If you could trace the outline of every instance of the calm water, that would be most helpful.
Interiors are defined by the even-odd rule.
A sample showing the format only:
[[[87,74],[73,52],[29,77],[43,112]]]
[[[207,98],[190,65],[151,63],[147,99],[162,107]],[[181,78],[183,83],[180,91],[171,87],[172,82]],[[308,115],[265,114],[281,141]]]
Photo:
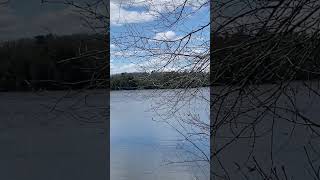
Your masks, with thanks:
[[[197,179],[201,180],[205,180],[209,179],[209,167],[208,162],[203,161],[204,157],[209,154],[209,141],[205,136],[199,139],[193,139],[198,149],[184,138],[178,131],[184,134],[187,132],[196,132],[197,130],[186,124],[178,124],[179,117],[190,117],[189,111],[204,122],[204,124],[209,122],[209,103],[201,97],[209,98],[209,89],[203,88],[197,95],[198,99],[192,99],[184,102],[179,101],[184,104],[177,105],[175,111],[178,115],[174,116],[168,112],[169,109],[164,109],[160,112],[164,113],[166,120],[169,124],[164,122],[159,116],[151,107],[159,107],[160,101],[168,106],[161,106],[161,108],[173,107],[167,100],[172,100],[171,104],[175,102],[176,93],[170,92],[156,92],[148,90],[138,91],[117,91],[111,92],[111,168],[111,180],[165,180],[193,180]],[[189,98],[191,94],[185,96]]]
[[[53,92],[0,92],[0,166],[0,179],[9,180],[15,180],[19,179],[30,180],[42,180],[46,179],[65,180],[86,180],[90,179],[99,180],[106,180],[106,164],[105,159],[107,148],[105,145],[106,137],[105,127],[106,117],[105,109],[107,106],[108,100],[105,91],[98,90],[82,93],[61,91]]]
[[[213,124],[219,120],[224,122],[215,131],[213,148],[219,149],[223,147],[228,147],[220,151],[219,156],[220,165],[215,158],[212,162],[212,167],[214,175],[227,176],[227,179],[314,179],[313,167],[320,168],[320,158],[319,154],[320,144],[320,128],[313,125],[308,125],[308,120],[319,124],[320,110],[320,85],[319,81],[308,81],[305,86],[301,81],[296,81],[289,84],[283,83],[281,88],[276,84],[268,84],[256,86],[252,86],[246,89],[246,95],[238,98],[239,92],[237,91],[228,94],[227,98],[222,101],[217,99],[212,107]],[[220,94],[226,87],[215,87],[212,92]],[[298,112],[305,118],[301,118],[290,110]],[[242,131],[249,123],[252,128]],[[268,112],[262,104],[271,107]],[[218,109],[222,103],[222,111],[218,114]],[[227,110],[232,109],[233,110],[229,115]],[[234,106],[236,99],[239,102]],[[244,132],[240,136],[240,131]],[[264,101],[269,103],[260,103]],[[312,160],[312,166],[309,164]],[[254,110],[250,111],[253,106]],[[224,146],[229,143],[229,146]],[[307,158],[310,157],[311,161]]]

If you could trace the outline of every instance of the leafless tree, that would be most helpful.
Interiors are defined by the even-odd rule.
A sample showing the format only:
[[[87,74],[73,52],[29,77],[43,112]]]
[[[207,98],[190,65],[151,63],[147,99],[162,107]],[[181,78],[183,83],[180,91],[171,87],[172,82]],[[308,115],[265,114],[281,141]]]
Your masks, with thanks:
[[[110,88],[109,83],[109,40],[110,42],[109,33],[109,2],[105,0],[90,1],[52,0],[41,0],[41,3],[49,6],[57,4],[66,6],[75,13],[79,15],[83,23],[88,29],[89,33],[99,35],[96,37],[103,37],[103,39],[98,39],[98,41],[103,41],[104,45],[102,48],[90,50],[87,49],[85,44],[79,44],[79,51],[76,56],[65,59],[61,58],[62,59],[57,63],[62,65],[69,62],[76,61],[80,61],[84,59],[88,61],[92,61],[96,64],[94,67],[86,68],[87,71],[92,72],[91,79],[79,82],[68,82],[67,85],[75,85],[83,83],[89,84],[81,89],[74,92],[72,91],[67,91],[63,97],[58,97],[52,105],[48,106],[51,112],[55,112],[69,114],[75,120],[81,123],[91,124],[95,124],[101,127],[105,128],[105,119],[109,113],[109,109],[107,104],[109,96],[108,89]],[[106,95],[105,104],[103,105],[97,105],[89,100],[93,97],[98,97],[101,93]],[[103,109],[103,111],[97,110],[103,114],[90,114],[90,110],[82,112],[80,106],[84,106],[89,109],[95,109],[93,108]],[[63,106],[68,97],[73,97],[73,103],[68,106],[67,108],[59,109],[59,106]],[[100,89],[100,91],[87,91],[91,89]]]
[[[154,90],[150,97],[154,100],[153,109],[158,115],[154,120],[166,123],[176,130],[192,148],[185,149],[192,155],[180,161],[173,160],[167,163],[198,163],[205,166],[204,171],[208,170],[210,160],[209,153],[209,140],[210,134],[209,111],[209,91],[196,85],[203,84],[206,78],[205,76],[196,76],[197,73],[208,73],[210,66],[210,17],[201,19],[198,23],[189,24],[193,17],[209,15],[209,1],[195,0],[180,0],[170,1],[166,0],[162,1],[147,0],[145,1],[122,1],[117,3],[117,8],[139,7],[142,11],[146,13],[148,18],[152,19],[152,23],[131,23],[132,19],[121,18],[121,14],[115,17],[111,23],[115,23],[115,26],[121,24],[125,30],[121,32],[113,32],[111,38],[111,42],[115,47],[111,52],[111,56],[114,56],[114,62],[119,58],[126,58],[126,62],[134,64],[141,72],[149,72],[151,77],[153,73],[161,72],[164,73],[172,71],[184,73],[184,76],[177,76],[164,83],[169,84],[171,83],[174,90]],[[200,107],[208,107],[206,116],[199,113],[204,109],[191,110],[196,103]],[[163,86],[158,82],[152,82],[157,86]],[[149,77],[145,77],[147,82]]]
[[[211,21],[196,28],[177,39],[160,39],[150,35],[141,34],[141,30],[133,25],[127,25],[127,31],[120,36],[112,37],[112,39],[126,57],[141,58],[141,68],[146,70],[167,71],[173,69],[177,71],[183,71],[187,69],[191,72],[204,70],[208,67],[211,54],[210,72],[211,76],[211,128],[202,123],[197,135],[204,134],[210,129],[211,143],[211,174],[213,179],[279,179],[284,179],[308,177],[319,179],[316,140],[318,129],[315,112],[309,111],[307,107],[317,108],[318,89],[317,80],[319,72],[318,54],[319,44],[319,1],[300,1],[289,0],[271,1],[254,1],[230,0],[228,1],[211,1]],[[195,126],[199,124],[196,120],[189,121],[183,118],[178,112],[187,100],[194,96],[187,93],[187,88],[176,91],[175,95],[167,96],[157,108],[167,106],[165,120],[175,116],[181,126],[190,125]],[[169,28],[183,22],[188,15],[185,7],[190,1],[177,1],[166,4],[165,12],[161,13],[154,28]],[[211,52],[208,44],[204,43],[194,44],[194,41],[203,42],[195,35],[211,25]],[[205,49],[198,54],[189,50],[191,46]],[[204,1],[200,7],[210,2]],[[153,1],[147,1],[156,7]],[[182,133],[188,139],[187,132]]]
[[[287,179],[307,177],[309,179],[319,179],[319,169],[317,139],[319,133],[316,110],[319,96],[318,86],[319,64],[319,15],[320,3],[315,0],[276,0],[272,1],[232,0],[192,1],[194,0],[160,1],[147,0],[143,1],[122,1],[120,5],[126,7],[135,6],[144,7],[148,13],[146,17],[155,20],[151,27],[142,27],[138,24],[126,23],[126,32],[112,35],[111,41],[117,48],[114,55],[138,61],[142,70],[149,71],[183,71],[191,73],[207,71],[210,65],[211,84],[210,101],[206,96],[202,96],[210,106],[211,124],[198,118],[195,113],[189,113],[189,116],[183,116],[181,108],[190,102],[201,92],[199,88],[191,89],[189,85],[201,80],[188,77],[190,81],[184,85],[178,84],[183,89],[177,89],[173,94],[163,91],[155,91],[162,93],[163,101],[156,105],[155,109],[164,122],[170,124],[196,148],[196,154],[200,155],[200,159],[211,163],[211,179]],[[180,36],[172,38],[169,34],[156,35],[152,30],[169,31],[186,23],[189,17],[209,6],[211,3],[211,20],[190,29],[186,28],[182,31]],[[209,141],[209,137],[211,141],[211,157],[207,156],[201,148],[195,142],[200,139]],[[65,3],[79,8],[92,15],[89,19],[99,19],[96,13],[86,6],[80,7],[72,1],[62,1]],[[207,28],[211,28],[211,42],[206,36]],[[194,127],[193,132],[189,132],[188,126]],[[172,116],[176,121],[171,121]]]
[[[319,179],[318,149],[316,145],[319,128],[314,108],[318,108],[319,89],[317,84],[319,71],[318,63],[319,57],[319,12],[320,5],[318,1],[300,1],[290,0],[268,1],[253,1],[231,0],[229,1],[211,1],[211,10],[212,14],[211,37],[212,41],[211,58],[211,151],[212,179]]]
[[[206,119],[202,119],[197,110],[193,111],[187,108],[188,104],[201,102],[207,104],[203,106],[209,108],[209,95],[208,89],[198,88],[191,88],[198,84],[202,84],[206,77],[195,76],[198,72],[208,73],[210,61],[210,48],[209,29],[210,25],[209,18],[202,20],[204,22],[192,27],[183,26],[190,20],[189,17],[199,14],[209,14],[209,1],[194,0],[172,1],[157,1],[151,0],[141,1],[111,1],[111,3],[117,3],[118,8],[139,7],[144,11],[148,11],[146,16],[154,20],[153,26],[142,26],[138,23],[123,23],[123,19],[115,23],[125,26],[125,32],[121,33],[113,33],[109,42],[117,47],[111,52],[111,56],[119,56],[131,61],[143,71],[150,72],[165,72],[169,71],[182,72],[186,73],[182,76],[177,77],[166,83],[179,82],[172,85],[175,91],[155,90],[151,98],[159,97],[152,108],[159,115],[153,119],[168,124],[178,132],[192,148],[184,149],[189,151],[190,157],[179,161],[170,161],[167,163],[193,163],[204,164],[208,170],[210,158],[209,155],[209,140],[210,134],[209,113],[209,109],[207,109]],[[102,1],[94,1],[94,3],[77,3],[74,1],[62,0],[64,1],[42,1],[45,3],[60,3],[73,7],[75,11],[81,13],[86,23],[92,30],[102,32],[109,27],[108,11],[98,11],[102,8],[97,7],[98,4],[103,5]],[[91,57],[100,52],[93,52],[91,53],[85,53],[77,57],[61,60],[60,63],[76,60],[84,56]],[[173,31],[178,31],[180,35],[172,34]],[[155,30],[158,32],[147,34],[142,32],[152,32]],[[95,86],[100,81],[94,81]],[[175,29],[179,27],[184,27],[179,30]],[[99,71],[105,71],[105,69],[99,69]],[[55,105],[53,109],[57,109]]]

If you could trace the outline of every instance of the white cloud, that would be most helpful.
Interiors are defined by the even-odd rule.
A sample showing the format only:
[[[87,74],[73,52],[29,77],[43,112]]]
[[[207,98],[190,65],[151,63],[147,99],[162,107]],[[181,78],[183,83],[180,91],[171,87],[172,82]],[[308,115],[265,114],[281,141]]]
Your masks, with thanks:
[[[120,3],[115,3],[111,1],[110,4],[110,10],[111,16],[110,14],[111,24],[116,25],[120,25],[128,23],[140,23],[145,22],[152,21],[157,17],[154,15],[147,11],[137,12],[139,11],[130,11],[123,8]]]
[[[188,7],[195,8],[193,9],[198,8],[204,4],[210,2],[207,0],[187,0],[185,3],[185,0],[112,0],[110,1],[121,3],[125,5],[125,6],[140,7],[145,6],[152,12],[159,12],[159,13],[167,11],[172,11],[176,9],[177,7],[181,7],[184,5]]]
[[[190,69],[194,60],[192,57],[188,58],[185,56],[179,56],[174,58],[169,55],[156,55],[151,57],[145,56],[145,52],[132,52],[120,51],[116,48],[110,50],[114,59],[111,64],[111,74],[126,72],[149,71],[155,70],[166,71],[176,71]],[[160,18],[160,14],[164,14],[170,11],[177,10],[176,8],[182,5],[185,0],[115,0],[111,0],[110,4],[111,8],[111,25],[122,25],[132,23],[141,23],[154,21]],[[158,40],[176,40],[182,37],[172,29],[152,31],[152,26],[150,30],[152,38]],[[207,0],[188,0],[186,6],[193,8]],[[190,53],[191,54],[201,55],[205,52],[203,49],[195,48],[190,48],[186,54]],[[152,53],[157,54],[157,50],[161,54],[163,51],[162,47],[157,48],[159,44],[155,43],[152,49]],[[132,60],[130,62],[120,63],[123,58],[126,61]],[[188,44],[192,45],[191,40]],[[172,62],[168,63],[169,60],[173,60]],[[183,42],[188,40],[187,37]],[[170,52],[170,48],[166,50]],[[171,47],[174,49],[175,45]],[[149,42],[154,43],[155,41]],[[116,61],[119,63],[114,63]]]
[[[117,74],[126,72],[128,73],[132,72],[136,72],[139,71],[139,68],[137,64],[130,63],[124,64],[119,64],[111,63],[110,70],[112,75],[113,74]]]
[[[205,0],[188,0],[185,5],[185,0],[124,0],[110,0],[111,24],[114,25],[122,25],[128,23],[140,23],[153,21],[158,18],[161,14],[171,12],[176,10],[184,5],[193,9],[201,7],[205,3],[209,1]],[[137,7],[142,9],[140,11],[136,10],[127,10],[131,7]]]
[[[168,31],[164,32],[156,33],[155,37],[154,38],[154,39],[159,40],[175,40],[177,37],[175,32],[171,31]]]

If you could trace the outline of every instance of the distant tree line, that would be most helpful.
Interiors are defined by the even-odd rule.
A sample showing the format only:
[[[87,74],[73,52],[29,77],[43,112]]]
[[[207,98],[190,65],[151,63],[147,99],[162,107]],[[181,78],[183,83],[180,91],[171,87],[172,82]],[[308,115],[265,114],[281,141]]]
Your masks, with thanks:
[[[209,73],[203,72],[180,72],[172,71],[170,72],[153,72],[149,73],[145,72],[141,73],[142,72],[130,73],[123,73],[119,74],[111,75],[110,81],[111,89],[114,90],[122,90],[145,89],[172,89],[183,88],[190,87],[188,88],[197,87],[202,87],[209,86]]]
[[[317,36],[305,33],[298,33],[294,32],[288,33],[277,33],[265,31],[260,34],[253,34],[246,32],[245,28],[239,28],[235,33],[212,34],[212,49],[214,57],[212,57],[213,62],[211,62],[212,84],[234,84],[245,83],[246,85],[253,84],[271,83],[292,80],[314,80],[320,78],[319,73],[314,73],[319,71],[320,67],[320,35]],[[266,52],[263,54],[260,53],[267,47],[271,49],[273,53]]]
[[[58,36],[51,34],[41,35],[32,38],[28,38],[4,42],[0,46],[0,91],[23,90],[36,90],[40,89],[59,90],[73,88],[78,88],[89,87],[93,80],[101,79],[105,78],[105,74],[99,71],[102,65],[106,63],[102,53],[95,53],[95,56],[88,56],[87,54],[98,52],[104,49],[105,44],[103,36],[99,35],[95,35],[81,34]]]
[[[104,57],[105,53],[99,53],[99,51],[103,51],[105,47],[104,37],[100,35],[79,34],[59,36],[51,34],[41,35],[32,38],[28,38],[4,42],[0,44],[0,91],[24,91],[45,89],[48,90],[60,90],[86,88],[97,88],[98,83],[100,88],[106,87],[106,75],[103,71],[107,72],[105,64],[107,62]],[[153,89],[176,88],[209,86],[209,74],[198,72],[172,72],[158,72],[144,73],[140,72],[134,73],[124,73],[112,75],[110,81],[111,90],[138,89]],[[95,82],[102,81],[103,83]]]
[[[85,88],[96,88],[98,83],[101,88],[106,87],[107,80],[106,69],[106,53],[101,53],[105,48],[106,43],[102,35],[96,35],[80,34],[59,36],[51,34],[47,34],[24,39],[4,42],[0,44],[0,91],[19,90],[37,90],[41,89],[54,90],[59,90]],[[319,79],[319,74],[312,72],[317,72],[320,68],[319,58],[320,52],[320,38],[309,38],[307,34],[297,34],[293,33],[284,35],[264,32],[264,37],[252,36],[240,29],[237,33],[225,34],[213,37],[214,49],[219,49],[219,52],[215,52],[214,62],[211,62],[211,74],[213,82],[211,82],[219,85],[242,82],[249,84],[271,83],[277,81],[282,81],[288,79],[302,80],[313,79]],[[209,73],[203,72],[173,72],[129,73],[125,73],[112,75],[110,79],[111,90],[134,89],[153,89],[197,87],[205,86],[209,86]],[[269,39],[269,46],[271,38],[280,36],[283,40],[279,43],[272,44],[278,53],[268,54],[266,58],[252,52],[257,51],[252,43],[256,39]],[[290,45],[299,46],[295,49],[304,49],[309,47],[314,49],[310,54],[303,54],[298,51],[292,52],[288,54],[282,54]],[[237,54],[238,48],[231,47],[241,44],[242,48],[248,48],[247,53],[241,53],[241,57],[233,56],[227,56],[231,53]],[[252,58],[257,59],[256,63],[252,62]],[[305,43],[309,39],[311,42]],[[256,42],[262,44],[260,40]]]

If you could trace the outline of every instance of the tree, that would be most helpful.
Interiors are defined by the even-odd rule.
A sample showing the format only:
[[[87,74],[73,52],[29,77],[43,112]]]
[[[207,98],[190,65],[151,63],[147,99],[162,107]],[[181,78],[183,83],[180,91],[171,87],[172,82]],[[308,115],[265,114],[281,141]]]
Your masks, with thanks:
[[[118,33],[112,31],[111,43],[116,47],[110,52],[115,54],[115,61],[119,58],[125,58],[130,62],[136,63],[142,72],[151,72],[148,76],[139,78],[157,87],[163,87],[175,89],[171,91],[161,90],[154,90],[153,96],[149,97],[157,99],[153,106],[154,110],[158,115],[155,119],[167,124],[173,128],[191,145],[190,156],[180,162],[168,162],[171,163],[197,163],[205,167],[204,172],[208,171],[210,160],[209,149],[210,127],[209,119],[205,119],[199,118],[199,112],[188,109],[188,104],[197,102],[200,98],[204,102],[209,109],[209,95],[208,89],[202,89],[201,86],[208,80],[204,74],[209,73],[210,61],[210,22],[209,17],[191,25],[188,25],[191,17],[209,15],[209,1],[195,0],[178,0],[174,1],[168,0],[161,1],[148,0],[144,1],[123,1],[119,3],[116,1],[111,1],[112,6],[121,10],[115,9],[115,13],[129,7],[140,8],[142,18],[151,19],[154,21],[147,25],[141,25],[138,18],[134,20],[130,18],[117,19],[121,14],[115,15],[111,23],[117,23],[124,26],[126,29]],[[120,57],[116,56],[118,53]]]
[[[316,85],[319,80],[318,56],[317,52],[319,41],[319,19],[315,18],[319,15],[320,5],[318,1],[297,1],[293,0],[261,1],[248,1],[233,0],[229,1],[212,1],[211,12],[213,22],[211,28],[212,49],[211,54],[211,79],[212,87],[211,102],[211,147],[212,179],[219,179],[270,179],[285,179],[296,178],[319,179],[318,166],[315,155],[319,148],[315,146],[316,141],[311,136],[317,136],[319,130],[317,122],[312,112],[305,110],[303,106],[318,107],[317,105],[311,106],[312,99],[317,99],[319,90]],[[224,86],[220,87],[215,86],[222,82]],[[235,151],[238,155],[232,155]]]
[[[148,28],[162,30],[166,33],[159,33],[157,37],[152,34],[147,35],[138,30],[139,24],[132,24],[128,25],[126,31],[122,34],[114,34],[111,39],[111,43],[117,46],[118,52],[122,57],[129,58],[135,58],[137,63],[144,62],[139,66],[147,72],[154,72],[139,80],[141,81],[151,83],[155,86],[160,87],[166,87],[170,85],[173,88],[185,87],[185,89],[176,90],[174,95],[168,96],[161,94],[163,101],[158,103],[155,109],[163,120],[174,128],[193,145],[194,154],[200,157],[193,157],[192,161],[202,163],[209,165],[209,154],[198,145],[205,142],[207,151],[208,149],[210,126],[208,120],[199,119],[197,115],[190,112],[187,120],[179,115],[179,111],[175,111],[182,105],[179,101],[184,100],[185,104],[195,98],[200,98],[204,99],[209,107],[209,102],[208,95],[202,96],[200,88],[191,89],[199,84],[203,84],[208,80],[203,76],[197,76],[196,74],[206,73],[209,71],[210,57],[209,29],[210,23],[208,17],[205,24],[201,24],[186,30],[181,36],[177,36],[173,38],[174,34],[170,29],[184,22],[187,18],[195,13],[200,13],[204,9],[202,13],[208,15],[209,11],[209,1],[196,0],[176,1],[159,1],[147,0],[145,1],[123,1],[119,4],[126,6],[134,6],[138,3],[142,3],[143,7],[150,8],[150,12],[146,14],[146,18],[157,19],[154,27]],[[82,2],[76,1],[62,0],[64,1],[42,1],[45,3],[62,3],[66,5],[74,7],[76,11],[82,14],[88,26],[95,32],[104,33],[109,37],[109,32],[105,32],[109,27],[110,23],[109,18],[109,2],[103,0]],[[93,56],[103,51],[98,51],[77,56],[73,58],[61,59],[61,62],[72,61],[76,60],[84,56]],[[169,115],[181,123],[181,126],[176,126],[176,122],[169,121],[164,115]],[[108,61],[106,66],[97,70],[108,74],[109,65]],[[193,132],[181,131],[184,126],[193,126]],[[133,79],[128,77],[128,83],[133,86],[137,83]],[[162,106],[167,106],[167,112],[159,112]],[[158,73],[164,73],[172,71],[161,78]],[[117,1],[111,1],[111,9],[114,7],[112,3],[117,3]],[[102,53],[110,54],[108,48]],[[117,81],[119,86],[123,86],[122,81]],[[110,76],[104,76],[106,82]],[[100,82],[93,82],[97,87]],[[109,39],[107,39],[107,43],[109,48]]]
[[[220,0],[211,2],[211,21],[189,31],[185,30],[184,35],[176,39],[158,38],[149,34],[143,34],[135,25],[130,25],[125,33],[112,37],[111,41],[129,58],[133,56],[149,62],[142,67],[147,70],[165,71],[169,69],[199,71],[204,70],[209,66],[210,54],[211,58],[210,69],[211,81],[211,125],[194,121],[181,121],[193,125],[202,124],[204,128],[198,132],[211,136],[211,148],[212,178],[217,179],[266,179],[309,178],[319,179],[317,155],[318,149],[314,137],[318,137],[319,126],[314,112],[309,112],[302,107],[318,98],[319,91],[317,84],[319,77],[318,57],[319,41],[319,15],[320,5],[318,1],[308,0],[302,1],[290,0],[264,1]],[[158,21],[156,28],[163,29],[169,28],[183,22],[189,14],[186,7],[193,3],[202,3],[198,7],[203,8],[210,1],[172,1],[163,3],[166,8],[161,9],[157,8],[158,3],[150,0],[145,2],[146,6],[151,8]],[[167,112],[176,112],[178,103],[191,97],[184,89],[176,93],[176,98],[164,100],[162,105],[171,105]],[[211,27],[211,53],[208,43],[192,44],[197,39],[195,34]],[[190,45],[203,48],[201,53],[190,52]],[[289,150],[300,149],[297,153],[288,154],[284,151],[283,146],[287,146]],[[298,159],[304,163],[290,163],[294,159]],[[237,151],[238,156],[230,156]],[[198,10],[195,5],[193,14]],[[192,63],[187,65],[185,59]],[[281,133],[285,128],[286,134]],[[164,34],[167,38],[171,34]],[[293,136],[297,140],[290,140]]]
[[[206,0],[160,1],[147,0],[123,2],[124,6],[133,6],[138,2],[151,10],[145,17],[151,19],[158,19],[153,28],[167,30],[185,22],[186,18],[211,4],[211,20],[193,29],[184,31],[183,35],[173,39],[170,30],[158,37],[151,34],[143,34],[137,26],[128,25],[125,33],[114,35],[111,39],[111,43],[115,44],[121,54],[128,58],[133,57],[147,63],[141,64],[142,68],[153,73],[171,70],[193,72],[204,71],[208,69],[210,63],[210,73],[211,93],[210,98],[211,120],[210,125],[198,119],[180,121],[198,128],[197,135],[211,141],[211,157],[201,156],[207,161],[211,160],[211,170],[212,179],[275,179],[302,178],[319,179],[317,155],[318,149],[316,144],[320,126],[312,114],[304,113],[301,107],[302,103],[310,103],[319,96],[317,83],[319,76],[319,15],[320,3],[315,0],[275,0],[271,1],[215,0],[210,1]],[[176,92],[174,99],[164,99],[163,104],[171,105],[168,112],[177,112],[177,103],[195,96],[188,94],[185,89]],[[199,38],[206,28],[210,28],[211,41]],[[92,15],[98,21],[100,17],[88,7],[79,7]],[[282,147],[287,147],[292,150],[297,148],[301,150],[296,154],[285,153]],[[294,144],[301,141],[289,139],[292,137],[299,138],[305,138],[301,144]],[[293,158],[301,159],[304,163],[290,163]],[[185,138],[189,139],[189,133],[182,132]],[[237,151],[238,156],[227,157]],[[306,100],[301,101],[301,91]],[[76,5],[70,1],[66,1],[67,4]],[[166,113],[172,115],[180,115],[173,113]],[[309,96],[302,92],[309,92]],[[282,129],[288,131],[283,134]]]

